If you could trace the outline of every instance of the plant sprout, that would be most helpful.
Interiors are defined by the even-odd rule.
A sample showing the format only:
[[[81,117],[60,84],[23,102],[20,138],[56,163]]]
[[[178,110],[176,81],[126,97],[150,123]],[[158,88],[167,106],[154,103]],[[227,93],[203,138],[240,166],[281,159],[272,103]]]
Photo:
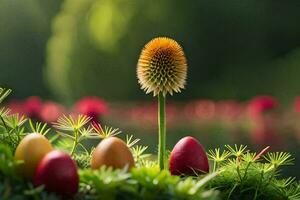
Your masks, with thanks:
[[[158,157],[159,163],[161,170],[166,168],[165,160],[166,144],[166,110],[165,112],[166,96],[168,93],[172,96],[174,92],[179,93],[184,87],[186,82],[187,72],[187,62],[182,48],[175,40],[168,38],[164,37],[160,37],[152,40],[146,44],[141,53],[137,66],[137,74],[138,80],[141,86],[141,89],[145,90],[146,94],[153,92],[153,96],[158,96],[158,115],[159,137],[159,144]]]
[[[29,124],[32,131],[32,132],[37,133],[38,133],[45,136],[51,129],[49,128],[47,128],[47,123],[36,122],[35,125],[30,118],[29,120]]]
[[[57,122],[53,123],[54,127],[59,130],[64,132],[57,132],[61,135],[72,140],[73,142],[72,148],[70,153],[72,157],[73,156],[78,145],[85,149],[81,143],[81,141],[88,137],[90,135],[91,129],[92,128],[85,128],[85,127],[91,119],[91,118],[88,117],[84,115],[79,115],[76,117],[70,116],[72,115],[67,116],[63,115],[65,116],[60,117]]]
[[[100,137],[102,139],[104,139],[109,137],[113,137],[118,135],[122,132],[117,128],[114,128],[106,126],[105,125],[103,130],[102,126],[98,123],[96,122],[92,122],[92,128],[96,133],[96,135]]]
[[[291,154],[284,152],[273,152],[267,153],[270,147],[268,146],[258,153],[252,152],[244,145],[225,145],[226,150],[221,151],[219,147],[214,150],[210,150],[208,154],[209,159],[214,163],[213,171],[219,174],[216,177],[210,181],[210,188],[218,188],[221,194],[222,199],[248,199],[250,196],[252,200],[264,199],[299,199],[300,193],[299,183],[292,176],[284,179],[280,179],[280,166],[292,165],[293,161]]]

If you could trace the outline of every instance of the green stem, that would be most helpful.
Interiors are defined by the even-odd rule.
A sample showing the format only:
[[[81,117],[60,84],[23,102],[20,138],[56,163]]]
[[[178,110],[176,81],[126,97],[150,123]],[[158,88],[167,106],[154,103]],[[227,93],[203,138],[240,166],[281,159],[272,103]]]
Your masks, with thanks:
[[[258,191],[261,186],[263,179],[264,175],[264,171],[262,169],[261,174],[261,178],[258,185],[257,185],[253,200],[256,200],[258,195]]]
[[[241,183],[242,181],[242,179],[240,171],[240,157],[238,157],[236,158],[237,168],[237,173],[240,180]]]
[[[241,183],[242,181],[242,179],[240,171],[240,167],[238,165],[237,168],[237,173],[240,180]]]
[[[246,178],[248,170],[249,166],[250,168],[251,162],[249,162],[246,167],[243,178],[242,177],[242,181]]]
[[[278,166],[274,165],[274,169],[269,178],[268,183],[269,185],[270,183],[274,177],[276,173],[277,167]]]
[[[160,169],[162,170],[166,168],[165,164],[165,160],[166,142],[166,114],[165,109],[166,99],[161,92],[158,96],[158,111],[159,109],[158,116],[159,135],[159,146],[158,157]]]
[[[18,139],[17,143],[19,144],[21,140],[20,132],[19,127],[17,127],[13,129],[14,131],[17,136],[17,141]]]
[[[74,130],[74,133],[75,137],[72,149],[70,154],[72,157],[74,153],[78,143],[78,131],[76,130]]]
[[[213,172],[215,172],[217,167],[217,163],[214,159],[213,166]]]
[[[229,200],[233,192],[237,186],[237,184],[235,184],[232,189],[231,189],[229,194],[227,198],[227,200]]]

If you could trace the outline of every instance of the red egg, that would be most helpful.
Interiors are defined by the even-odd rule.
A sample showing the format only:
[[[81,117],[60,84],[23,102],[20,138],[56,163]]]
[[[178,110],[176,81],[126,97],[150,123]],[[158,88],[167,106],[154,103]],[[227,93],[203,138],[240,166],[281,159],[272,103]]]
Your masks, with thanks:
[[[33,182],[35,186],[44,185],[46,190],[49,192],[54,192],[61,195],[71,196],[77,193],[79,184],[79,178],[76,164],[69,155],[61,151],[56,150],[49,153],[42,159],[37,168],[34,178]]]
[[[171,153],[169,163],[169,169],[172,175],[191,175],[208,173],[209,171],[209,165],[207,156],[205,151],[201,144],[194,138],[190,136],[189,136],[182,138],[174,147]]]

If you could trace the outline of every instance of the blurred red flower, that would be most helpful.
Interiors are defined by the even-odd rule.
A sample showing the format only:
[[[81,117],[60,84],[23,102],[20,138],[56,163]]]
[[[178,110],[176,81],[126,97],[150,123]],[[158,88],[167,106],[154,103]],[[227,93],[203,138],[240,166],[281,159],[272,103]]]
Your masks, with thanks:
[[[42,104],[43,106],[42,100],[37,96],[30,96],[32,97],[28,97],[24,102],[24,107],[25,115],[28,117],[36,119],[40,119],[40,113],[42,109]]]
[[[58,118],[65,113],[65,108],[61,105],[57,103],[51,101],[47,101],[43,104],[40,115],[42,121],[46,122],[48,123],[57,121]]]
[[[278,102],[274,97],[270,96],[258,96],[254,98],[249,102],[248,109],[249,113],[251,117],[255,117],[259,116],[267,111],[272,110],[278,107],[279,103]]]
[[[19,113],[20,115],[24,115],[25,114],[24,103],[22,101],[16,100],[11,100],[7,105],[7,106],[10,110],[11,115],[12,114]]]
[[[108,111],[108,106],[106,102],[102,99],[97,97],[92,96],[88,96],[81,99],[75,104],[75,111],[78,113],[86,115],[92,118],[92,121],[97,122],[98,122],[98,118],[107,113]]]

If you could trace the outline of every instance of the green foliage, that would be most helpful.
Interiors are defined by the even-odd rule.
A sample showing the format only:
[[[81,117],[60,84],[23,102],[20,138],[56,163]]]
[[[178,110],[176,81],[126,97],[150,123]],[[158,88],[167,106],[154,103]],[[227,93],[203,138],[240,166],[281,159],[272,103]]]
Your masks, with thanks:
[[[131,198],[126,198],[127,194],[132,190],[133,185],[128,179],[130,176],[126,169],[122,170],[113,170],[110,168],[103,167],[98,170],[93,170],[89,169],[81,171],[80,172],[81,191],[84,198],[89,199],[105,199],[110,200],[117,199],[130,199]]]
[[[5,177],[17,178],[16,174],[15,173],[15,169],[18,164],[18,162],[13,159],[13,155],[9,147],[5,145],[1,144],[0,145],[0,175],[3,179]]]
[[[127,145],[130,149],[132,153],[137,167],[141,167],[145,166],[152,167],[157,165],[158,163],[157,164],[156,160],[150,160],[150,158],[151,154],[146,154],[145,152],[148,148],[148,146],[138,145],[138,141],[139,143],[140,139],[134,139],[133,135],[126,135],[126,143]]]
[[[211,180],[200,181],[204,179],[192,178],[190,177],[182,180],[176,176],[171,176],[167,170],[160,171],[158,167],[147,168],[145,167],[136,168],[132,169],[131,173],[127,172],[127,169],[117,170],[113,170],[110,168],[103,167],[98,170],[92,170],[88,169],[80,171],[81,183],[81,195],[84,195],[85,199],[103,199],[107,200],[122,199],[143,199],[147,200],[172,199],[180,200],[199,199],[209,199],[213,200],[217,199],[218,192],[212,190],[208,191],[204,190],[204,184]]]
[[[119,135],[122,132],[117,128],[115,129],[111,127],[105,126],[103,130],[102,126],[98,123],[94,122],[95,123],[92,123],[93,130],[99,135],[96,135],[103,139],[105,138],[112,137]]]
[[[8,145],[14,150],[17,146],[21,140],[26,134],[24,133],[25,129],[23,126],[23,125],[27,120],[24,116],[20,116],[17,114],[13,114],[11,115],[1,116],[0,127],[0,141]]]
[[[57,195],[48,193],[44,191],[42,187],[36,188],[35,189],[31,183],[16,180],[12,180],[5,178],[7,179],[1,180],[0,181],[0,199],[7,200],[33,200],[31,199],[38,200],[62,200]]]
[[[46,134],[50,132],[51,129],[49,128],[47,128],[47,123],[36,122],[35,125],[33,121],[32,123],[32,120],[29,120],[30,127],[32,132],[36,133],[40,133],[40,134],[45,136]]]
[[[295,199],[295,200],[300,198],[300,191],[299,184],[291,177],[284,179],[280,176],[280,171],[282,166],[291,165],[293,160],[290,154],[283,152],[267,153],[266,155],[262,156],[269,148],[264,149],[261,153],[257,154],[248,150],[246,146],[238,146],[236,145],[233,147],[226,145],[226,149],[221,154],[219,148],[209,152],[208,156],[213,163],[213,170],[220,174],[210,181],[210,187],[215,188],[220,191],[223,199],[251,199],[255,200],[262,199],[274,200]]]
[[[87,152],[79,153],[73,155],[73,159],[77,162],[77,166],[81,169],[85,169],[90,167],[91,161],[91,157],[93,150],[92,148],[91,153]]]
[[[23,125],[24,125],[27,120],[28,119],[23,116],[18,115],[20,114],[10,114],[10,110],[5,108],[6,107],[2,107],[1,109],[0,107],[0,143],[2,143],[6,144],[14,150],[21,140],[26,134],[24,133],[25,129]],[[2,103],[5,98],[11,93],[11,89],[0,88],[0,103]]]

